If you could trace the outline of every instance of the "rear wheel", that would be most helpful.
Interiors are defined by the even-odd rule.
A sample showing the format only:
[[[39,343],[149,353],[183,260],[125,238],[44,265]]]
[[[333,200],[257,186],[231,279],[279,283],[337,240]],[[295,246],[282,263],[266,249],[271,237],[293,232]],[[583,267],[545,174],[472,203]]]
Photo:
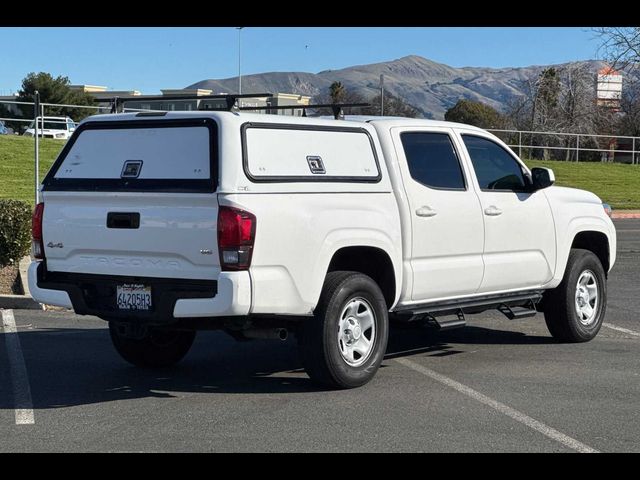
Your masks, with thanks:
[[[154,328],[150,327],[141,338],[132,338],[125,335],[116,322],[110,321],[109,325],[110,335],[115,349],[125,360],[134,365],[142,367],[153,368],[167,367],[176,364],[186,355],[194,341],[196,333],[195,331],[186,331]]]
[[[320,300],[313,317],[305,321],[299,341],[303,363],[308,374],[314,382],[334,388],[353,388],[363,385],[372,379],[381,364],[387,346],[388,330],[388,311],[384,297],[378,285],[369,277],[360,272],[329,272],[324,284]]]
[[[544,313],[547,326],[553,337],[560,341],[572,343],[585,342],[594,338],[600,330],[605,314],[607,301],[606,288],[606,278],[603,266],[597,256],[590,251],[581,249],[572,249],[569,256],[564,278],[558,287],[545,293],[544,304]]]

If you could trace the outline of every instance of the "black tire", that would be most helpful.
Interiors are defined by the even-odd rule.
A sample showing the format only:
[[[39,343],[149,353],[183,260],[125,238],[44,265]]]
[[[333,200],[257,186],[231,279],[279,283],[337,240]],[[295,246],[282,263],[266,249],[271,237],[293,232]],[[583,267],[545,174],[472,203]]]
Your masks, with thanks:
[[[313,317],[305,321],[300,332],[299,343],[302,359],[306,372],[314,382],[326,387],[344,389],[362,386],[371,380],[382,362],[386,349],[388,337],[388,311],[385,299],[378,285],[370,277],[357,272],[337,271],[327,274],[320,298]],[[371,308],[375,330],[362,330],[362,334],[366,337],[367,331],[374,337],[368,355],[356,360],[364,363],[352,367],[343,356],[341,349],[344,345],[339,338],[341,315],[349,303],[363,301],[364,304]]]
[[[109,329],[112,342],[117,352],[128,362],[139,367],[152,368],[159,368],[171,366],[179,362],[187,353],[192,345],[196,335],[196,331],[187,331],[149,328],[143,338],[132,338],[124,336],[119,332],[115,322],[109,322]]]
[[[545,320],[549,331],[556,340],[567,343],[576,343],[590,341],[596,336],[600,329],[605,315],[607,299],[606,282],[606,275],[603,267],[597,256],[590,251],[582,249],[571,249],[563,280],[556,288],[545,293],[543,303]],[[576,295],[578,282],[584,272],[592,272],[595,279],[598,300],[595,309],[595,317],[587,324],[582,323],[578,310]]]

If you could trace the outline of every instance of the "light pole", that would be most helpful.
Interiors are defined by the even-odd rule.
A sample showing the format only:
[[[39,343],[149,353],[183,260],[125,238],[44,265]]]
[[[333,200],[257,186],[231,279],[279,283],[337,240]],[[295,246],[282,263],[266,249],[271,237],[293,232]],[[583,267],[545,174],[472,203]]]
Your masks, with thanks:
[[[36,90],[34,96],[34,119],[35,117],[34,132],[35,147],[34,154],[34,172],[35,194],[35,204],[39,204],[39,136],[42,132],[44,123],[44,115],[40,116],[41,108],[39,91]],[[39,121],[41,127],[39,132]]]
[[[238,91],[239,94],[242,94],[242,86],[241,65],[241,30],[245,27],[235,27],[238,31],[238,80],[239,84]]]
[[[381,99],[380,112],[380,116],[384,116],[384,76],[382,73],[380,76],[380,91]]]

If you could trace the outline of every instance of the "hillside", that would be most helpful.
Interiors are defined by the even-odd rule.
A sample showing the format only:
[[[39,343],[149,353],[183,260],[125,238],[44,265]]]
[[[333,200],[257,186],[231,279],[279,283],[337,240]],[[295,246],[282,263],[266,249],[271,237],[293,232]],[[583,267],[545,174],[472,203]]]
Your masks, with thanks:
[[[509,102],[523,93],[523,81],[539,74],[546,66],[535,66],[516,68],[491,68],[471,67],[457,68],[438,63],[412,54],[396,60],[374,64],[354,66],[338,70],[328,70],[317,73],[293,72],[272,72],[242,76],[243,92],[287,92],[313,96],[326,92],[332,82],[339,81],[368,99],[378,93],[380,73],[385,75],[385,89],[395,95],[399,95],[415,107],[427,118],[442,119],[446,110],[462,98],[480,101],[502,111],[508,107]],[[238,77],[202,80],[187,87],[212,89],[215,93],[231,93],[237,91]],[[604,65],[599,61],[587,61],[588,66],[594,73]]]

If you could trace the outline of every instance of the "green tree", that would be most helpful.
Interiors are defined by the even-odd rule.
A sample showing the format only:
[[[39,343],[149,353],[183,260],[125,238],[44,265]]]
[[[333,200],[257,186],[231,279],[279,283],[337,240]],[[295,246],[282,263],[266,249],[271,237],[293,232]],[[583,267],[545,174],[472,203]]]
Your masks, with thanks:
[[[445,120],[473,125],[482,128],[503,128],[505,123],[504,118],[497,110],[483,103],[465,99],[460,100],[451,108],[445,114]]]
[[[535,82],[532,90],[533,94],[531,113],[531,129],[535,131],[557,131],[558,107],[558,100],[561,88],[560,78],[556,69],[552,67],[542,70]],[[530,145],[548,145],[556,141],[543,135],[544,139],[530,133]],[[547,149],[534,149],[530,154],[531,158],[549,160],[551,152]]]
[[[313,103],[320,104],[331,104],[360,103],[366,103],[365,99],[359,94],[349,89],[340,82],[335,80],[329,87],[327,93],[320,93],[315,96]],[[342,112],[346,115],[362,114],[362,107],[345,107]],[[316,115],[333,115],[332,110],[328,108],[321,108],[316,110]]]
[[[536,99],[538,103],[549,111],[551,111],[557,107],[561,87],[560,84],[560,77],[557,70],[552,67],[544,69],[541,73],[538,80],[537,99]]]
[[[346,103],[345,100],[347,96],[346,88],[344,87],[342,83],[338,81],[334,81],[329,88],[329,94],[331,99],[331,103],[335,104],[340,103]]]
[[[31,72],[22,80],[22,86],[18,93],[18,101],[33,102],[35,91],[39,91],[41,103],[48,103],[78,105],[96,105],[94,97],[85,92],[75,91],[70,88],[70,82],[67,76],[59,76],[54,78],[51,74],[44,72],[35,73]],[[45,107],[45,116],[69,116],[77,122],[88,116],[97,112],[92,109],[66,107]],[[28,118],[33,116],[33,107],[29,105],[20,106],[24,116]]]

